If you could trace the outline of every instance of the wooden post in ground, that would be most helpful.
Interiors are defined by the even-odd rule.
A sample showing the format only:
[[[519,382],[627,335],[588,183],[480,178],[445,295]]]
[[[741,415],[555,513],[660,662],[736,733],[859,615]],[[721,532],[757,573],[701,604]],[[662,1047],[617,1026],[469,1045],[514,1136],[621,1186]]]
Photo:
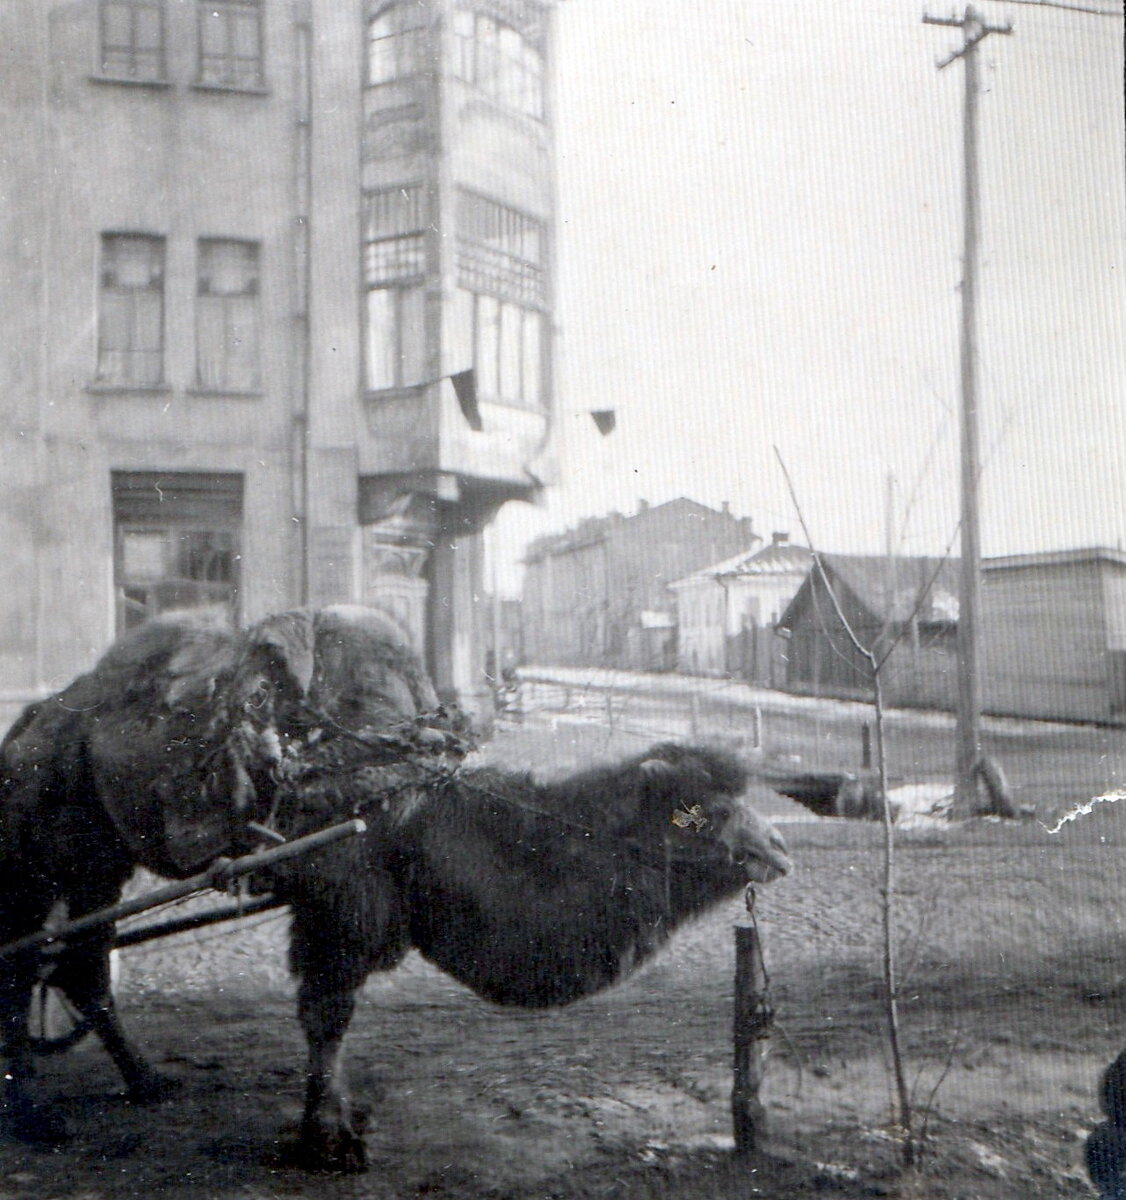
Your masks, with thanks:
[[[734,1050],[733,1086],[731,1098],[735,1153],[739,1156],[750,1156],[763,1151],[767,1132],[766,1113],[760,1098],[760,1089],[765,1073],[769,1031],[774,1016],[766,997],[767,981],[757,926],[738,925],[734,929],[736,958],[733,1034]]]

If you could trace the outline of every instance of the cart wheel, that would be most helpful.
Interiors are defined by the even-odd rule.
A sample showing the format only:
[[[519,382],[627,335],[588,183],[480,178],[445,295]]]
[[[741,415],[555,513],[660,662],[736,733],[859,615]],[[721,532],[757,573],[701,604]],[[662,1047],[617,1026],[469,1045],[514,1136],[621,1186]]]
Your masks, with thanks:
[[[32,994],[28,1018],[30,1044],[34,1054],[47,1055],[63,1053],[78,1044],[93,1028],[93,1020],[82,1015],[57,988],[42,980],[35,984]]]

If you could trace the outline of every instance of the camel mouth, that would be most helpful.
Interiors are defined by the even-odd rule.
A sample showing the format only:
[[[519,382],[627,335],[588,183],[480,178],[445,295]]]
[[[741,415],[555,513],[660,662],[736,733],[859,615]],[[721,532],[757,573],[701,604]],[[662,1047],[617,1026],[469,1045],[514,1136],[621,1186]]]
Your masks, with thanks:
[[[734,862],[743,869],[749,882],[763,884],[772,882],[788,874],[792,868],[792,863],[784,846],[771,844],[769,847],[759,846],[739,852],[733,855]]]
[[[743,869],[749,882],[761,884],[771,883],[788,873],[789,865],[784,866],[755,857],[736,860]]]

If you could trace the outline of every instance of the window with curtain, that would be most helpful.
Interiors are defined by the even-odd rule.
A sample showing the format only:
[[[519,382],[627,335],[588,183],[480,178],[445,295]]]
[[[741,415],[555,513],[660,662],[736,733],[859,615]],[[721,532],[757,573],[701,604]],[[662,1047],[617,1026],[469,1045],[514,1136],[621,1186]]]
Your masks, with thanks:
[[[147,235],[103,234],[102,239],[99,290],[97,364],[96,383],[136,387],[160,385],[163,381],[164,267],[164,238]]]
[[[196,353],[197,385],[204,390],[251,392],[260,390],[259,246],[255,243],[233,240],[206,239],[199,241],[197,271]]]
[[[544,116],[544,63],[542,45],[542,31],[536,23],[522,29],[490,13],[457,9],[452,16],[455,42],[454,71],[457,76],[488,97],[510,109],[538,119]],[[516,22],[516,16],[508,13],[508,20]]]
[[[400,3],[376,9],[367,25],[367,84],[378,85],[417,74],[424,68],[426,51],[425,10],[416,3]]]
[[[235,89],[261,89],[264,85],[262,10],[261,0],[197,0],[198,42],[199,67],[198,83]]]
[[[157,82],[165,80],[165,45],[164,0],[100,0],[99,15],[100,73],[106,77],[141,81]]]

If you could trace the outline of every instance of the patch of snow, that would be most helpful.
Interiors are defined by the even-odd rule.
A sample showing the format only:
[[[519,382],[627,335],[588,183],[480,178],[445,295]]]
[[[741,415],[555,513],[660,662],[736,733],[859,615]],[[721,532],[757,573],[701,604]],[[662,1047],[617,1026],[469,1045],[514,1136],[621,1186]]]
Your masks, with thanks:
[[[954,789],[950,783],[941,782],[906,785],[889,790],[888,799],[894,823],[901,828],[914,828],[948,824],[951,819],[954,795]]]

